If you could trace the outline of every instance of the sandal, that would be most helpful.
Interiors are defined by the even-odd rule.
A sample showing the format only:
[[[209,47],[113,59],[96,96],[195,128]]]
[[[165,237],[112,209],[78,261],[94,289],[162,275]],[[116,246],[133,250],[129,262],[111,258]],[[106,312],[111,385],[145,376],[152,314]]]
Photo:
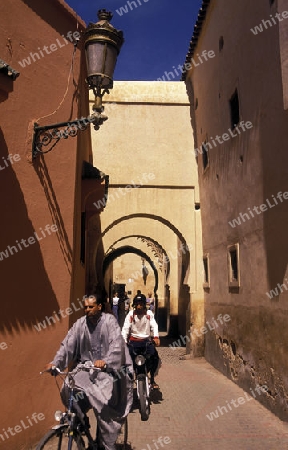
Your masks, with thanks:
[[[151,388],[154,389],[159,389],[159,385],[155,382],[154,382],[152,383],[151,384]]]

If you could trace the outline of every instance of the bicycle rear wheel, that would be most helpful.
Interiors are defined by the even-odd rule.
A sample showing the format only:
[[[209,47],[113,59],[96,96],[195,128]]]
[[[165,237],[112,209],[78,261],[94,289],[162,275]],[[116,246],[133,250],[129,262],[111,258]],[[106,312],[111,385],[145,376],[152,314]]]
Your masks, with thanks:
[[[42,439],[37,446],[35,450],[67,450],[69,437],[68,432],[68,426],[64,426],[57,429],[51,429]],[[72,446],[72,450],[85,450],[85,445],[83,439],[80,434],[76,434],[73,438]]]

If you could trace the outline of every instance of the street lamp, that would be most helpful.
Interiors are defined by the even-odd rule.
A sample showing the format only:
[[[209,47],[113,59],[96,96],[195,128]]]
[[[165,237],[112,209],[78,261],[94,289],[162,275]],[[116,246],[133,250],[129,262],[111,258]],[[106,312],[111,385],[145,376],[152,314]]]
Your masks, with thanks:
[[[118,55],[124,41],[122,31],[117,30],[109,23],[113,16],[111,12],[107,12],[104,8],[98,11],[98,17],[99,21],[96,24],[90,23],[85,32],[85,49],[88,75],[87,80],[90,89],[93,89],[95,97],[95,103],[93,107],[94,111],[102,112],[102,97],[108,90],[113,88],[113,75]]]
[[[109,89],[113,89],[113,75],[118,55],[124,40],[122,31],[116,29],[109,23],[113,16],[111,12],[102,9],[98,11],[98,22],[89,24],[84,33],[87,70],[88,75],[86,80],[89,88],[93,90],[95,97],[95,102],[93,106],[93,113],[87,117],[67,122],[62,122],[46,126],[40,126],[34,122],[34,133],[32,147],[32,156],[33,160],[38,154],[44,154],[50,152],[55,146],[61,138],[75,137],[79,131],[86,130],[91,122],[97,131],[104,121],[108,119],[103,113],[104,109],[102,105],[102,98],[105,93],[109,93]]]

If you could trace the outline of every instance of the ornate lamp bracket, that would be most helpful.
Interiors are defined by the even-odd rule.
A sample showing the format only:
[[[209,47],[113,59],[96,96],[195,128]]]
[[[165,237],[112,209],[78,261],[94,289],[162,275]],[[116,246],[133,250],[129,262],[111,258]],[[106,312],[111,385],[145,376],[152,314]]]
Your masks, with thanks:
[[[34,132],[32,148],[32,158],[35,159],[38,154],[45,154],[51,151],[61,139],[66,139],[70,136],[71,137],[77,136],[78,132],[86,130],[90,124],[93,124],[95,130],[98,130],[103,123],[109,118],[96,110],[90,116],[72,121],[53,124],[46,126],[39,126],[38,123],[34,123]]]

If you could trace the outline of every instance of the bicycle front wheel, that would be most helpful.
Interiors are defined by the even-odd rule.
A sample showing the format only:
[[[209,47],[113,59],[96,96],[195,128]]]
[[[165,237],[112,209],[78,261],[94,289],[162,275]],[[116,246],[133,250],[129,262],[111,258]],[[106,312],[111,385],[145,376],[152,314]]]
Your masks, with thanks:
[[[39,443],[36,448],[36,450],[67,450],[68,448],[69,435],[68,434],[68,426],[64,426],[57,429],[51,429],[43,438]],[[85,445],[83,440],[80,434],[75,434],[73,438],[71,450],[85,450]]]

